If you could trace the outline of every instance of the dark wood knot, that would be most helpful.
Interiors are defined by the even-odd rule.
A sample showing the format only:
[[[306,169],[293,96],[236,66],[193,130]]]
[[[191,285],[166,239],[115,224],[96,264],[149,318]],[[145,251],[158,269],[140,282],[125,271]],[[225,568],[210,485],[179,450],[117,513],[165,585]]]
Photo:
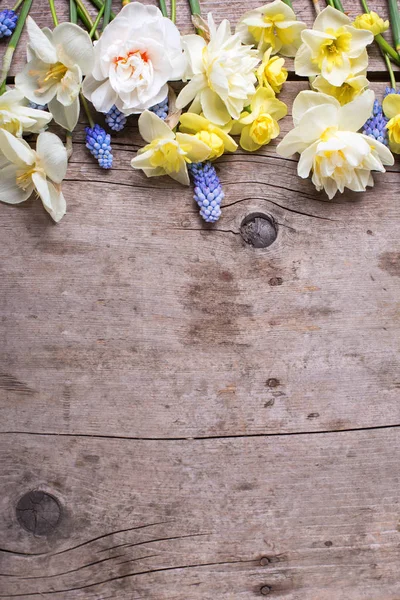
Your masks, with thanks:
[[[263,594],[264,596],[270,594],[271,590],[271,588],[269,586],[265,585],[263,586],[262,586],[260,590],[262,596]]]
[[[21,497],[17,504],[16,511],[18,521],[23,528],[36,535],[48,535],[52,533],[59,524],[61,517],[61,507],[58,501],[54,496],[42,491],[32,490]]]
[[[261,213],[252,213],[243,220],[240,227],[240,233],[244,241],[251,246],[255,248],[265,248],[271,245],[276,240],[278,231],[277,226],[274,220],[271,216]]]

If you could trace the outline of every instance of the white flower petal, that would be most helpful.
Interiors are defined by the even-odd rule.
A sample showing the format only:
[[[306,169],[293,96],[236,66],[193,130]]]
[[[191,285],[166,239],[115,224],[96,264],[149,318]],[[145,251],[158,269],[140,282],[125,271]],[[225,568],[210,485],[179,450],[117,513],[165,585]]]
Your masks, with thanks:
[[[318,145],[318,141],[317,141],[306,149],[301,153],[299,161],[297,170],[299,177],[303,178],[303,179],[308,177],[312,168],[313,164],[314,157]]]
[[[206,42],[203,37],[199,35],[191,34],[182,37],[182,45],[186,56],[188,61],[189,74],[190,78],[197,74],[201,74],[203,71],[202,54],[203,50],[206,46]]]
[[[48,70],[48,65],[44,63],[39,59],[35,58],[24,66],[21,72],[17,73],[15,80],[16,86],[24,95],[29,100],[37,104],[47,104],[55,95],[57,91],[57,85],[50,85],[42,91],[39,91],[38,77],[45,77]]]
[[[61,191],[49,181],[46,178],[41,172],[36,172],[31,176],[36,190],[41,199],[45,209],[50,214],[54,221],[58,222],[66,212],[66,204],[65,199]]]
[[[342,27],[350,24],[350,18],[345,14],[330,6],[328,6],[323,10],[321,11],[315,20],[314,24],[314,28],[322,31],[326,31],[326,29],[331,29],[336,30]]]
[[[16,184],[17,172],[17,165],[10,163],[0,166],[0,201],[9,204],[18,204],[28,199],[33,190],[33,185],[28,186],[25,191]]]
[[[53,35],[53,40],[54,44],[57,48],[58,54],[58,59],[69,68],[78,65],[84,75],[90,73],[94,66],[94,56],[93,45],[88,33],[78,26],[72,23],[65,22],[54,28]]]
[[[159,138],[175,140],[175,135],[168,125],[153,112],[147,110],[143,112],[138,121],[139,131],[144,140],[149,143]]]
[[[226,107],[226,106],[219,96],[208,87],[201,92],[201,103],[204,115],[208,120],[217,125],[224,125],[230,121],[231,116]],[[240,111],[234,118],[238,119],[240,116]]]
[[[332,66],[328,58],[324,58],[322,63],[321,74],[328,82],[335,86],[341,86],[344,82],[349,76],[351,72],[351,65],[350,60],[347,55],[343,53],[342,56],[342,64],[340,67],[336,66]]]
[[[196,96],[199,92],[207,86],[207,81],[205,75],[196,75],[190,82],[186,84],[179,94],[177,98],[176,103],[177,108],[181,109],[188,105]]]
[[[372,43],[374,38],[373,34],[369,31],[364,30],[355,28],[350,26],[345,29],[351,34],[350,49],[348,52],[348,56],[351,58],[355,58],[359,57],[361,53],[365,50],[366,46]]]
[[[305,113],[310,109],[325,104],[330,104],[334,106],[338,109],[340,108],[339,102],[331,96],[322,93],[318,93],[308,90],[304,90],[298,94],[293,103],[292,113],[294,125],[297,126]]]
[[[366,121],[371,117],[375,95],[372,90],[367,90],[352,101],[343,106],[339,110],[339,125],[341,130],[355,132],[362,128]]]
[[[0,145],[1,151],[8,160],[18,166],[23,168],[29,165],[33,165],[35,161],[35,154],[25,141],[17,138],[7,131],[3,129],[0,129]]]
[[[57,53],[55,47],[48,38],[41,30],[29,14],[26,21],[30,46],[31,48],[39,59],[48,64],[52,64],[57,62]]]
[[[190,186],[190,181],[187,169],[186,163],[182,162],[180,168],[181,169],[177,172],[168,173],[169,176],[173,179],[177,181],[181,184],[186,186]]]
[[[295,57],[294,65],[296,74],[300,76],[309,76],[318,75],[320,72],[318,66],[312,62],[312,54],[310,49],[307,44],[302,44],[299,49]]]
[[[60,138],[54,134],[49,132],[43,132],[38,136],[36,149],[40,162],[40,166],[44,169],[47,176],[56,183],[60,183],[65,178],[68,162],[66,149]]]
[[[383,144],[374,139],[373,139],[368,136],[363,135],[370,147],[378,153],[379,157],[384,165],[391,166],[394,164],[394,157],[390,150]]]
[[[80,106],[79,102],[79,98],[76,98],[74,102],[68,107],[61,105],[55,97],[54,99],[49,102],[48,106],[49,110],[52,114],[55,122],[65,129],[69,131],[73,131],[78,121],[79,115]]]
[[[98,112],[107,113],[115,103],[117,98],[117,93],[113,89],[110,84],[110,80],[108,79],[103,82],[98,83],[97,87],[94,90],[94,80],[90,81],[91,87],[90,99],[94,106]],[[88,85],[84,90],[90,89]]]

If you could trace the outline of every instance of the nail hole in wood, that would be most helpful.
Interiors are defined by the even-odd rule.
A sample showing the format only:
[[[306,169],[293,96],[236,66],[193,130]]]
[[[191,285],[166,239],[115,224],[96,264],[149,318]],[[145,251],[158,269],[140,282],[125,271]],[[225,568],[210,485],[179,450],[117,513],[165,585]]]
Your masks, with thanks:
[[[48,535],[52,533],[59,524],[61,517],[61,507],[57,499],[48,493],[36,490],[32,490],[22,496],[18,502],[16,509],[16,513],[18,521],[23,528],[36,535]]]
[[[260,559],[260,565],[262,566],[266,566],[270,564],[270,561],[268,557],[264,556]]]
[[[243,220],[240,227],[240,233],[244,241],[251,246],[255,248],[265,248],[271,245],[277,239],[277,226],[274,220],[271,216],[261,213],[252,213]]]
[[[271,590],[271,588],[270,587],[265,585],[266,586],[262,586],[260,590],[261,594],[262,595],[266,596],[266,595],[270,594]]]

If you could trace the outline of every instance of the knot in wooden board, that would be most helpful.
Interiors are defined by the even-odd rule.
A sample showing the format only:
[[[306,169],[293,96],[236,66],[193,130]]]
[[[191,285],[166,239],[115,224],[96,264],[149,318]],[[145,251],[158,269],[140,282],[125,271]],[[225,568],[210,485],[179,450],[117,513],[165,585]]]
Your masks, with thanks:
[[[254,213],[247,216],[242,222],[240,229],[241,236],[246,243],[255,248],[265,248],[271,245],[277,239],[277,227],[275,221],[271,216],[261,213]]]
[[[262,596],[263,595],[269,595],[271,591],[271,588],[269,586],[265,585],[266,586],[262,586],[260,590]]]
[[[55,497],[45,492],[34,490],[23,495],[18,502],[16,509],[17,519],[21,526],[28,531],[36,535],[50,535],[58,525],[61,518],[61,508],[59,503]]]

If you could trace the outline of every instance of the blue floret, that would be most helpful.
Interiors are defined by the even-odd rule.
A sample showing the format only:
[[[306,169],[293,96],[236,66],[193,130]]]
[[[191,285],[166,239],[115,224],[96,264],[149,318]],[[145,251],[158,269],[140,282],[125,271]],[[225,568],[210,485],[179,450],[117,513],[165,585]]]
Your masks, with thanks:
[[[400,89],[398,92],[395,88],[387,87],[386,88],[384,93],[384,97],[385,97],[389,94],[400,94]]]
[[[47,104],[42,105],[34,103],[35,102],[29,102],[29,106],[30,108],[44,111],[48,110],[48,108]]]
[[[127,121],[127,118],[114,104],[113,107],[106,113],[105,118],[106,123],[111,130],[119,132],[124,128]]]
[[[167,119],[169,106],[168,100],[168,96],[164,101],[160,103],[155,105],[149,109],[150,111],[154,112],[157,116],[163,120]]]
[[[14,11],[9,9],[5,9],[0,12],[0,38],[6,37],[10,37],[15,29],[18,19],[18,15]]]
[[[363,128],[363,134],[367,135],[388,146],[388,134],[386,126],[388,122],[388,120],[383,113],[381,104],[376,99],[373,106],[373,113],[371,117],[367,120]]]
[[[98,162],[101,168],[108,169],[112,168],[113,158],[111,144],[111,137],[97,123],[93,128],[87,127],[85,128],[86,134],[86,146]]]
[[[189,171],[193,181],[194,187],[194,199],[200,208],[200,215],[206,222],[211,223],[217,222],[221,215],[221,202],[224,197],[221,184],[217,175],[215,168],[209,160],[203,163],[194,163],[189,165]]]

